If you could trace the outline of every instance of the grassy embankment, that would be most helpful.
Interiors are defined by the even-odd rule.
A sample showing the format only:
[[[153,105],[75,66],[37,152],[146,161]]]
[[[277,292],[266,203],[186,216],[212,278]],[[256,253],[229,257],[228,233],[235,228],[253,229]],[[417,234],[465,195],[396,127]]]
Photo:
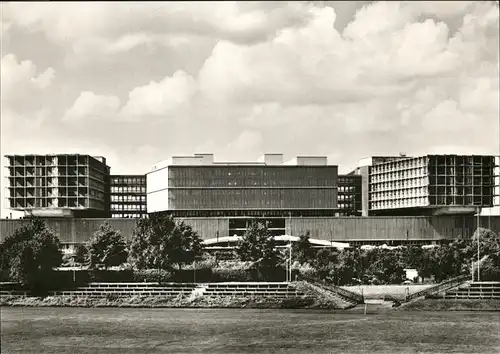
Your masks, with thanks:
[[[252,296],[185,296],[179,295],[175,297],[161,296],[142,296],[138,295],[124,296],[109,295],[101,298],[86,296],[56,296],[36,297],[4,296],[0,297],[0,306],[52,307],[141,307],[186,308],[267,308],[271,309],[284,308],[334,309],[345,309],[351,307],[352,305],[329,293],[318,289],[305,282],[296,282],[295,287],[306,295],[300,297],[290,298],[280,298]]]
[[[406,311],[500,311],[500,300],[488,299],[420,299],[402,306],[397,310]]]

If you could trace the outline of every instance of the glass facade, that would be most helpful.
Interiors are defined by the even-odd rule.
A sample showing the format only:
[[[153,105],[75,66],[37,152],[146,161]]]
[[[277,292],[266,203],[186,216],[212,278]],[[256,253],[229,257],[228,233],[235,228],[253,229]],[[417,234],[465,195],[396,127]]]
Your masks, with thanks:
[[[337,173],[337,166],[245,166],[237,165],[235,166],[215,165],[209,166],[169,166],[169,188],[189,188],[246,187],[294,187],[298,188],[305,187],[336,187]]]
[[[331,209],[337,209],[337,166],[240,166],[209,165],[211,166],[168,166],[168,190],[169,210],[252,210]]]
[[[339,212],[340,216],[360,216],[362,212],[362,176],[360,175],[350,174],[352,175],[339,175],[338,180],[338,204]]]

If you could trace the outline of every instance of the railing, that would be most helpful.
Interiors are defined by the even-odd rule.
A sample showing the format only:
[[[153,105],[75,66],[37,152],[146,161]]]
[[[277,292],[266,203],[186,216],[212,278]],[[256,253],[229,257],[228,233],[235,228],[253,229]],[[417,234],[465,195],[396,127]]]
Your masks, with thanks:
[[[327,285],[322,283],[318,280],[307,276],[300,275],[298,278],[309,282],[316,286],[321,288],[326,291],[333,292],[350,301],[360,304],[364,303],[364,296],[360,294],[344,289],[336,285],[332,284]]]
[[[408,302],[414,299],[434,293],[438,293],[439,292],[444,291],[457,286],[461,284],[465,281],[470,279],[470,275],[464,274],[466,275],[461,275],[447,280],[438,284],[425,289],[415,293],[407,295],[405,298],[405,302]]]

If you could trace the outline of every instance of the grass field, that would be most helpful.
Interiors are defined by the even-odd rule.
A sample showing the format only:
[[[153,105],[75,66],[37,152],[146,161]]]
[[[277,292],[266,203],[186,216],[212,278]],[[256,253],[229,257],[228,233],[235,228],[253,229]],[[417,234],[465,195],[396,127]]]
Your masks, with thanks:
[[[404,299],[406,294],[406,290],[408,289],[410,295],[411,294],[425,289],[433,285],[361,285],[357,286],[344,286],[345,289],[362,294],[368,299],[382,299],[386,296],[390,296],[394,298],[400,299]]]
[[[282,353],[500,353],[500,312],[412,312],[392,311],[365,315],[354,312],[330,312],[314,310],[163,309],[77,308],[9,308],[1,307],[1,329],[2,353],[121,353]]]

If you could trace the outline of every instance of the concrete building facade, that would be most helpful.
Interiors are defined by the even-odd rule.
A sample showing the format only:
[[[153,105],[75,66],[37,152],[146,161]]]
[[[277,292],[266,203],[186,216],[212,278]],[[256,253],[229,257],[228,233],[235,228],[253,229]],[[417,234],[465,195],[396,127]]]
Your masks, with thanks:
[[[375,157],[361,163],[356,172],[362,176],[363,203],[363,215],[395,215],[399,216],[420,215],[455,214],[473,214],[482,208],[492,208],[495,204],[498,170],[498,159],[490,155],[427,155],[418,157]]]
[[[194,156],[176,157],[153,166],[152,171],[147,174],[147,207],[149,213],[160,212],[167,212],[177,217],[185,218],[200,217],[229,217],[229,231],[231,236],[243,233],[250,219],[256,217],[264,219],[274,234],[285,234],[285,217],[326,216],[335,216],[339,212],[337,202],[337,184],[338,166],[328,165],[326,157],[300,156],[285,162],[282,154],[266,154],[257,162],[215,162],[213,154],[195,154]]]
[[[6,177],[6,196],[7,208],[39,216],[52,217],[109,217],[109,177],[110,169],[104,157],[95,157],[87,155],[73,154],[57,154],[53,155],[5,155]]]
[[[111,218],[141,218],[147,216],[146,189],[146,175],[111,175],[110,180],[110,202]]]

